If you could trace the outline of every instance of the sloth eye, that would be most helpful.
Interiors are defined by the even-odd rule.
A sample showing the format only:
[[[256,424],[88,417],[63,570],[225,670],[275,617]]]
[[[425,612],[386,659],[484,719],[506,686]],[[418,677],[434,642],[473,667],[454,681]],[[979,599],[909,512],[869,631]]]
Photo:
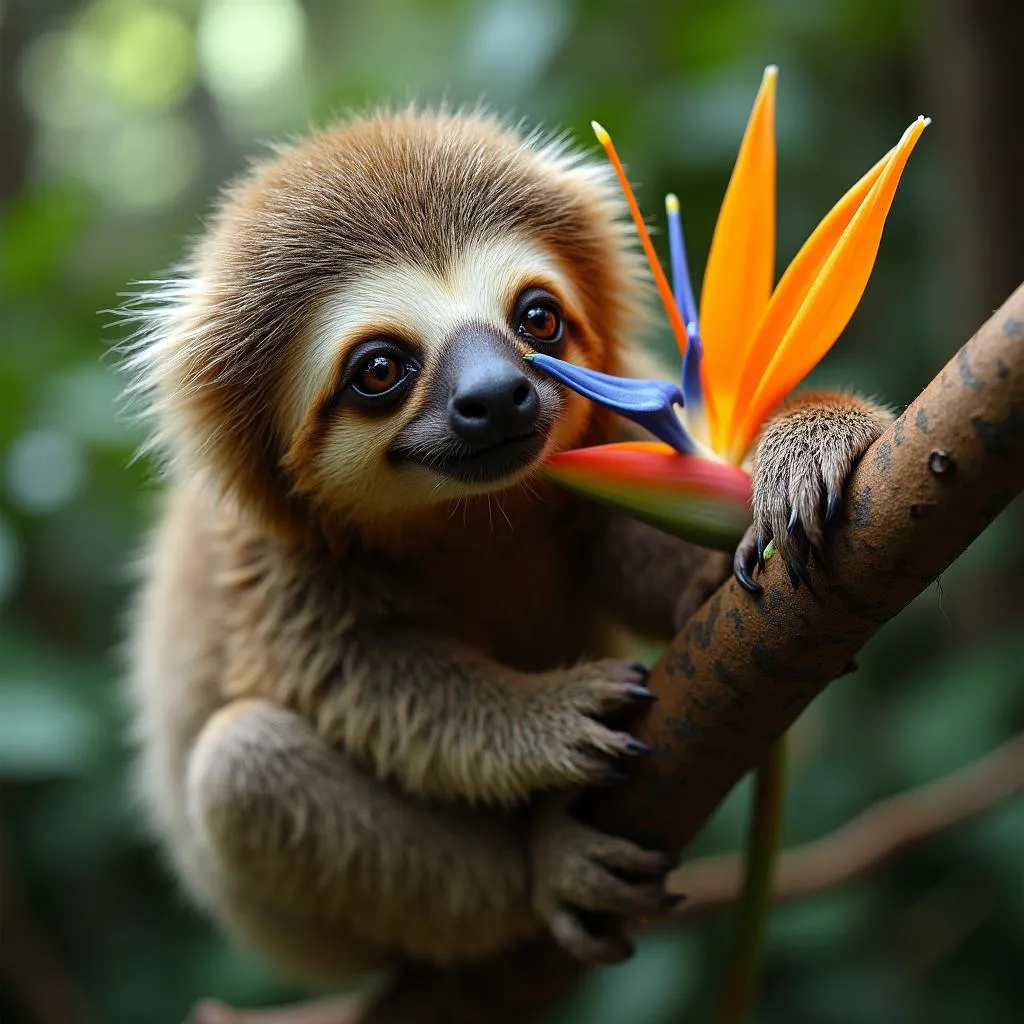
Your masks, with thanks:
[[[542,289],[530,289],[522,295],[516,305],[515,324],[516,331],[528,341],[551,345],[557,344],[561,340],[563,332],[563,320],[560,306],[554,297]]]
[[[406,370],[395,358],[382,354],[377,354],[364,361],[358,371],[354,380],[354,387],[363,394],[374,396],[384,394],[397,384],[405,375]]]
[[[538,340],[549,342],[553,341],[560,331],[561,323],[559,316],[551,307],[545,304],[538,304],[529,308],[523,315],[521,322],[522,329],[532,337]]]
[[[352,395],[361,403],[372,403],[372,408],[378,409],[390,407],[401,400],[408,390],[407,385],[419,368],[418,362],[402,347],[390,341],[377,339],[360,346],[353,352],[349,363],[348,382]]]

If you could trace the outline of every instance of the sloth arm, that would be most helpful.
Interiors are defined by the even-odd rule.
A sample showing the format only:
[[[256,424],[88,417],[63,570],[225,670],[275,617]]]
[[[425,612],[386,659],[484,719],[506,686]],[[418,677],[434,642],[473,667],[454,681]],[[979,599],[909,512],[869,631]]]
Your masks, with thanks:
[[[239,584],[224,599],[234,612],[222,691],[226,698],[266,699],[298,713],[336,750],[379,780],[385,780],[414,795],[439,800],[508,805],[523,803],[538,791],[607,782],[615,777],[614,757],[636,752],[631,736],[605,726],[600,720],[627,703],[649,699],[644,668],[631,661],[592,661],[549,672],[527,673],[504,666],[460,642],[413,625],[376,598],[368,582],[354,571],[324,571],[266,544],[241,549],[241,560],[225,575]]]
[[[589,575],[605,606],[624,625],[650,638],[667,639],[674,635],[686,620],[728,576],[732,561],[730,556],[682,541],[646,524],[621,514],[608,514],[590,560]]]
[[[793,396],[763,425],[755,445],[752,472],[753,525],[737,548],[735,559],[685,543],[623,515],[607,515],[602,536],[593,549],[592,578],[610,609],[627,625],[650,636],[671,636],[727,577],[730,563],[734,563],[739,581],[750,591],[760,590],[752,575],[759,547],[773,539],[795,586],[810,580],[807,563],[815,551],[821,568],[824,531],[837,507],[849,475],[860,456],[894,419],[890,409],[851,393],[821,392]]]
[[[610,761],[618,755],[631,753],[634,742],[628,734],[610,729],[598,720],[631,701],[647,699],[644,668],[632,662],[598,661],[541,674],[524,673],[507,668],[454,641],[426,633],[385,628],[350,637],[338,680],[311,716],[318,731],[381,779],[392,780],[408,792],[430,798],[504,804],[520,804],[538,791],[604,782],[615,775]]]

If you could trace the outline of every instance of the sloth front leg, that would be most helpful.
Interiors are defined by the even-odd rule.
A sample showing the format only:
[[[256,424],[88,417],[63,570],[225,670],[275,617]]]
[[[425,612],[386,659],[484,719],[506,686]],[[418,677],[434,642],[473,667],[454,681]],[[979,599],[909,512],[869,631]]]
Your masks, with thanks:
[[[676,634],[690,616],[730,574],[732,560],[728,556],[681,540],[624,514],[601,511],[602,519],[588,569],[591,579],[609,610],[626,625],[649,637],[667,639]]]
[[[632,704],[649,702],[654,696],[645,684],[647,672],[641,663],[611,659],[585,663],[540,674],[515,671],[446,638],[394,629],[364,630],[349,636],[336,678],[308,709],[296,702],[297,709],[307,714],[320,733],[379,778],[389,780],[415,796],[438,800],[488,804],[521,805],[541,791],[613,782],[620,776],[621,760],[647,752],[645,746],[609,723],[610,716]]]
[[[536,914],[565,949],[585,962],[611,962],[629,954],[628,943],[588,931],[586,910],[610,915],[616,920],[664,912],[675,902],[665,896],[665,877],[671,865],[662,854],[590,828],[572,816],[571,805],[585,784],[606,784],[621,777],[622,758],[645,754],[648,748],[632,737],[607,725],[607,717],[635,702],[646,703],[654,697],[644,684],[647,671],[636,662],[605,660],[535,675],[510,670],[459,645],[437,638],[390,632],[387,645],[363,634],[357,651],[364,685],[355,686],[355,667],[331,699],[320,705],[319,729],[381,774],[415,795],[486,802],[530,802],[530,902]]]
[[[213,715],[196,740],[187,766],[187,797],[190,822],[223,887],[222,911],[228,924],[258,945],[274,945],[284,932],[295,936],[290,948],[273,950],[299,967],[324,974],[331,966],[316,961],[332,955],[330,935],[335,932],[362,942],[382,959],[412,958],[446,962],[484,955],[539,928],[528,895],[526,812],[428,806],[370,778],[324,740],[302,716],[266,701],[236,700]]]

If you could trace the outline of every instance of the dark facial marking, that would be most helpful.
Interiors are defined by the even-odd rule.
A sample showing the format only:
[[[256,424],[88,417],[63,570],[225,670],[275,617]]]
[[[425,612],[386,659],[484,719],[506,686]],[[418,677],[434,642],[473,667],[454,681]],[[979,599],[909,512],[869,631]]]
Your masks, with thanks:
[[[474,448],[484,449],[533,434],[540,414],[540,399],[534,384],[526,375],[522,361],[515,362],[506,353],[479,342],[475,337],[470,339],[450,378],[451,394],[447,406],[448,424],[454,435]]]
[[[430,380],[430,396],[421,413],[405,427],[392,446],[391,457],[396,461],[418,462],[445,476],[472,484],[497,481],[527,467],[540,453],[561,406],[557,386],[530,369],[512,339],[493,327],[469,322],[456,329],[441,353]]]

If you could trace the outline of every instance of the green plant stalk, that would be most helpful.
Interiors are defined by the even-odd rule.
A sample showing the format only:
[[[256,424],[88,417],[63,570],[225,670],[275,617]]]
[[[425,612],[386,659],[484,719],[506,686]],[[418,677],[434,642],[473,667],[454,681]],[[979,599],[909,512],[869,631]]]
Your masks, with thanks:
[[[779,844],[784,803],[785,783],[786,739],[784,734],[774,744],[757,769],[745,855],[745,876],[738,916],[738,925],[730,961],[722,989],[716,1024],[742,1024],[747,1018],[756,996],[759,981],[764,937],[770,910],[774,868]]]

